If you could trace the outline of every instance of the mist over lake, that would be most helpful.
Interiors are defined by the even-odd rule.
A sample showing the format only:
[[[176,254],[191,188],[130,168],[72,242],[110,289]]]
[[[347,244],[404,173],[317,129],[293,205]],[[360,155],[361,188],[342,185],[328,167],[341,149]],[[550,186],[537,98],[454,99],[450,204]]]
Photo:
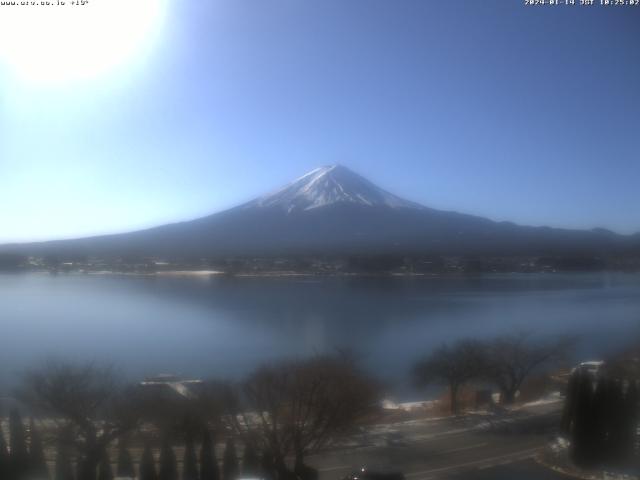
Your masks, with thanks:
[[[132,378],[166,372],[197,376],[238,379],[262,362],[286,357],[305,356],[347,347],[358,352],[363,366],[383,379],[401,397],[414,396],[408,375],[412,361],[444,342],[463,337],[483,338],[524,328],[543,336],[569,333],[581,336],[575,357],[582,360],[601,356],[640,336],[640,274],[603,274],[533,274],[468,277],[382,278],[247,278],[29,274],[0,276],[0,295],[2,334],[0,361],[13,367],[0,380],[10,382],[25,369],[51,356],[79,360],[93,360],[114,364]]]

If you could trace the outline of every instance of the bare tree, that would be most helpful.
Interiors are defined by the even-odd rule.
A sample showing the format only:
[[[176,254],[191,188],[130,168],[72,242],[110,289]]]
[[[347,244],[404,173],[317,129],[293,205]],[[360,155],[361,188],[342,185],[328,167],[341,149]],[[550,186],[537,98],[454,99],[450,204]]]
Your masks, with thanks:
[[[505,404],[512,404],[515,400],[517,393],[526,379],[533,373],[541,368],[562,361],[573,344],[572,338],[562,337],[554,341],[535,340],[529,332],[520,332],[513,334],[501,336],[487,343],[486,358],[486,374],[489,380],[495,383],[501,392],[501,402]]]
[[[261,368],[252,374],[244,385],[242,411],[233,416],[241,433],[258,434],[265,450],[270,452],[280,475],[287,475],[283,471],[285,457],[294,453],[297,465],[303,465],[305,455],[319,450],[353,431],[355,426],[377,408],[378,390],[374,382],[357,368],[353,360],[344,355],[326,355],[298,361],[287,361]]]
[[[48,362],[40,368],[31,371],[25,376],[23,388],[19,393],[21,398],[37,411],[47,415],[58,424],[60,432],[64,432],[73,443],[81,459],[79,480],[95,480],[96,470],[107,447],[115,440],[133,429],[137,426],[140,412],[135,403],[135,392],[122,384],[112,368],[98,366],[94,364],[79,365],[57,362]]]
[[[434,383],[448,385],[450,393],[450,412],[456,416],[459,412],[458,396],[460,388],[472,380],[480,377],[485,370],[485,349],[481,342],[470,340],[461,340],[451,346],[445,345],[441,346],[424,359],[416,363],[413,368],[413,376],[418,386],[425,386]]]
[[[143,406],[143,420],[154,425],[166,436],[173,437],[186,437],[190,435],[193,439],[206,428],[219,429],[221,413],[226,409],[229,386],[224,382],[214,381],[207,381],[192,386],[186,394],[179,393],[165,386],[144,386],[138,395],[138,403]]]

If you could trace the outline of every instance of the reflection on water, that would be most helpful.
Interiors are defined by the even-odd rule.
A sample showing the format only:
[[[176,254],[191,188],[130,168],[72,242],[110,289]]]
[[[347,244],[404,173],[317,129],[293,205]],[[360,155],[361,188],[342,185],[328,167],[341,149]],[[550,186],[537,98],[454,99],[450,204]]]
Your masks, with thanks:
[[[562,333],[581,334],[581,341],[577,355],[581,358],[598,356],[640,335],[640,275],[608,274],[554,275],[517,275],[407,279],[344,279],[188,278],[28,274],[0,276],[0,317],[3,341],[0,350],[0,379],[9,379],[32,363],[52,355],[113,362],[133,377],[167,371],[202,376],[240,377],[260,362],[284,356],[306,355],[345,346],[360,352],[364,365],[389,382],[398,392],[407,391],[409,366],[417,357],[443,342],[460,337],[484,337],[524,328],[546,335]]]

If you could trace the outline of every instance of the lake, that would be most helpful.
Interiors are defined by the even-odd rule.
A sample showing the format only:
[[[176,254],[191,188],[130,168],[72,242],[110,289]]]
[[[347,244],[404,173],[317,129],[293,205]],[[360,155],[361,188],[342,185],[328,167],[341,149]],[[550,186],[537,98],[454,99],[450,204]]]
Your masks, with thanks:
[[[467,277],[383,278],[250,278],[32,274],[0,275],[0,380],[11,383],[21,371],[51,356],[113,363],[132,378],[166,372],[202,377],[240,378],[260,363],[283,357],[304,356],[346,347],[358,351],[363,366],[387,382],[402,399],[412,397],[409,372],[412,362],[442,343],[464,337],[482,338],[526,328],[542,336],[568,333],[581,335],[574,359],[593,359],[640,338],[640,274],[528,274]]]

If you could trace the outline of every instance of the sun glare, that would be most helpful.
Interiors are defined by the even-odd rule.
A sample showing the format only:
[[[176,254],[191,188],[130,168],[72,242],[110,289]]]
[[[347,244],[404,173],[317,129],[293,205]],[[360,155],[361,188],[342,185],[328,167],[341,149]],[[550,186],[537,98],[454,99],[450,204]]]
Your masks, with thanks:
[[[83,6],[77,1],[50,0],[46,2],[16,2],[17,5],[0,7],[0,62],[13,74],[25,80],[42,83],[64,83],[96,77],[128,62],[147,48],[158,32],[166,12],[166,0],[90,0]]]

